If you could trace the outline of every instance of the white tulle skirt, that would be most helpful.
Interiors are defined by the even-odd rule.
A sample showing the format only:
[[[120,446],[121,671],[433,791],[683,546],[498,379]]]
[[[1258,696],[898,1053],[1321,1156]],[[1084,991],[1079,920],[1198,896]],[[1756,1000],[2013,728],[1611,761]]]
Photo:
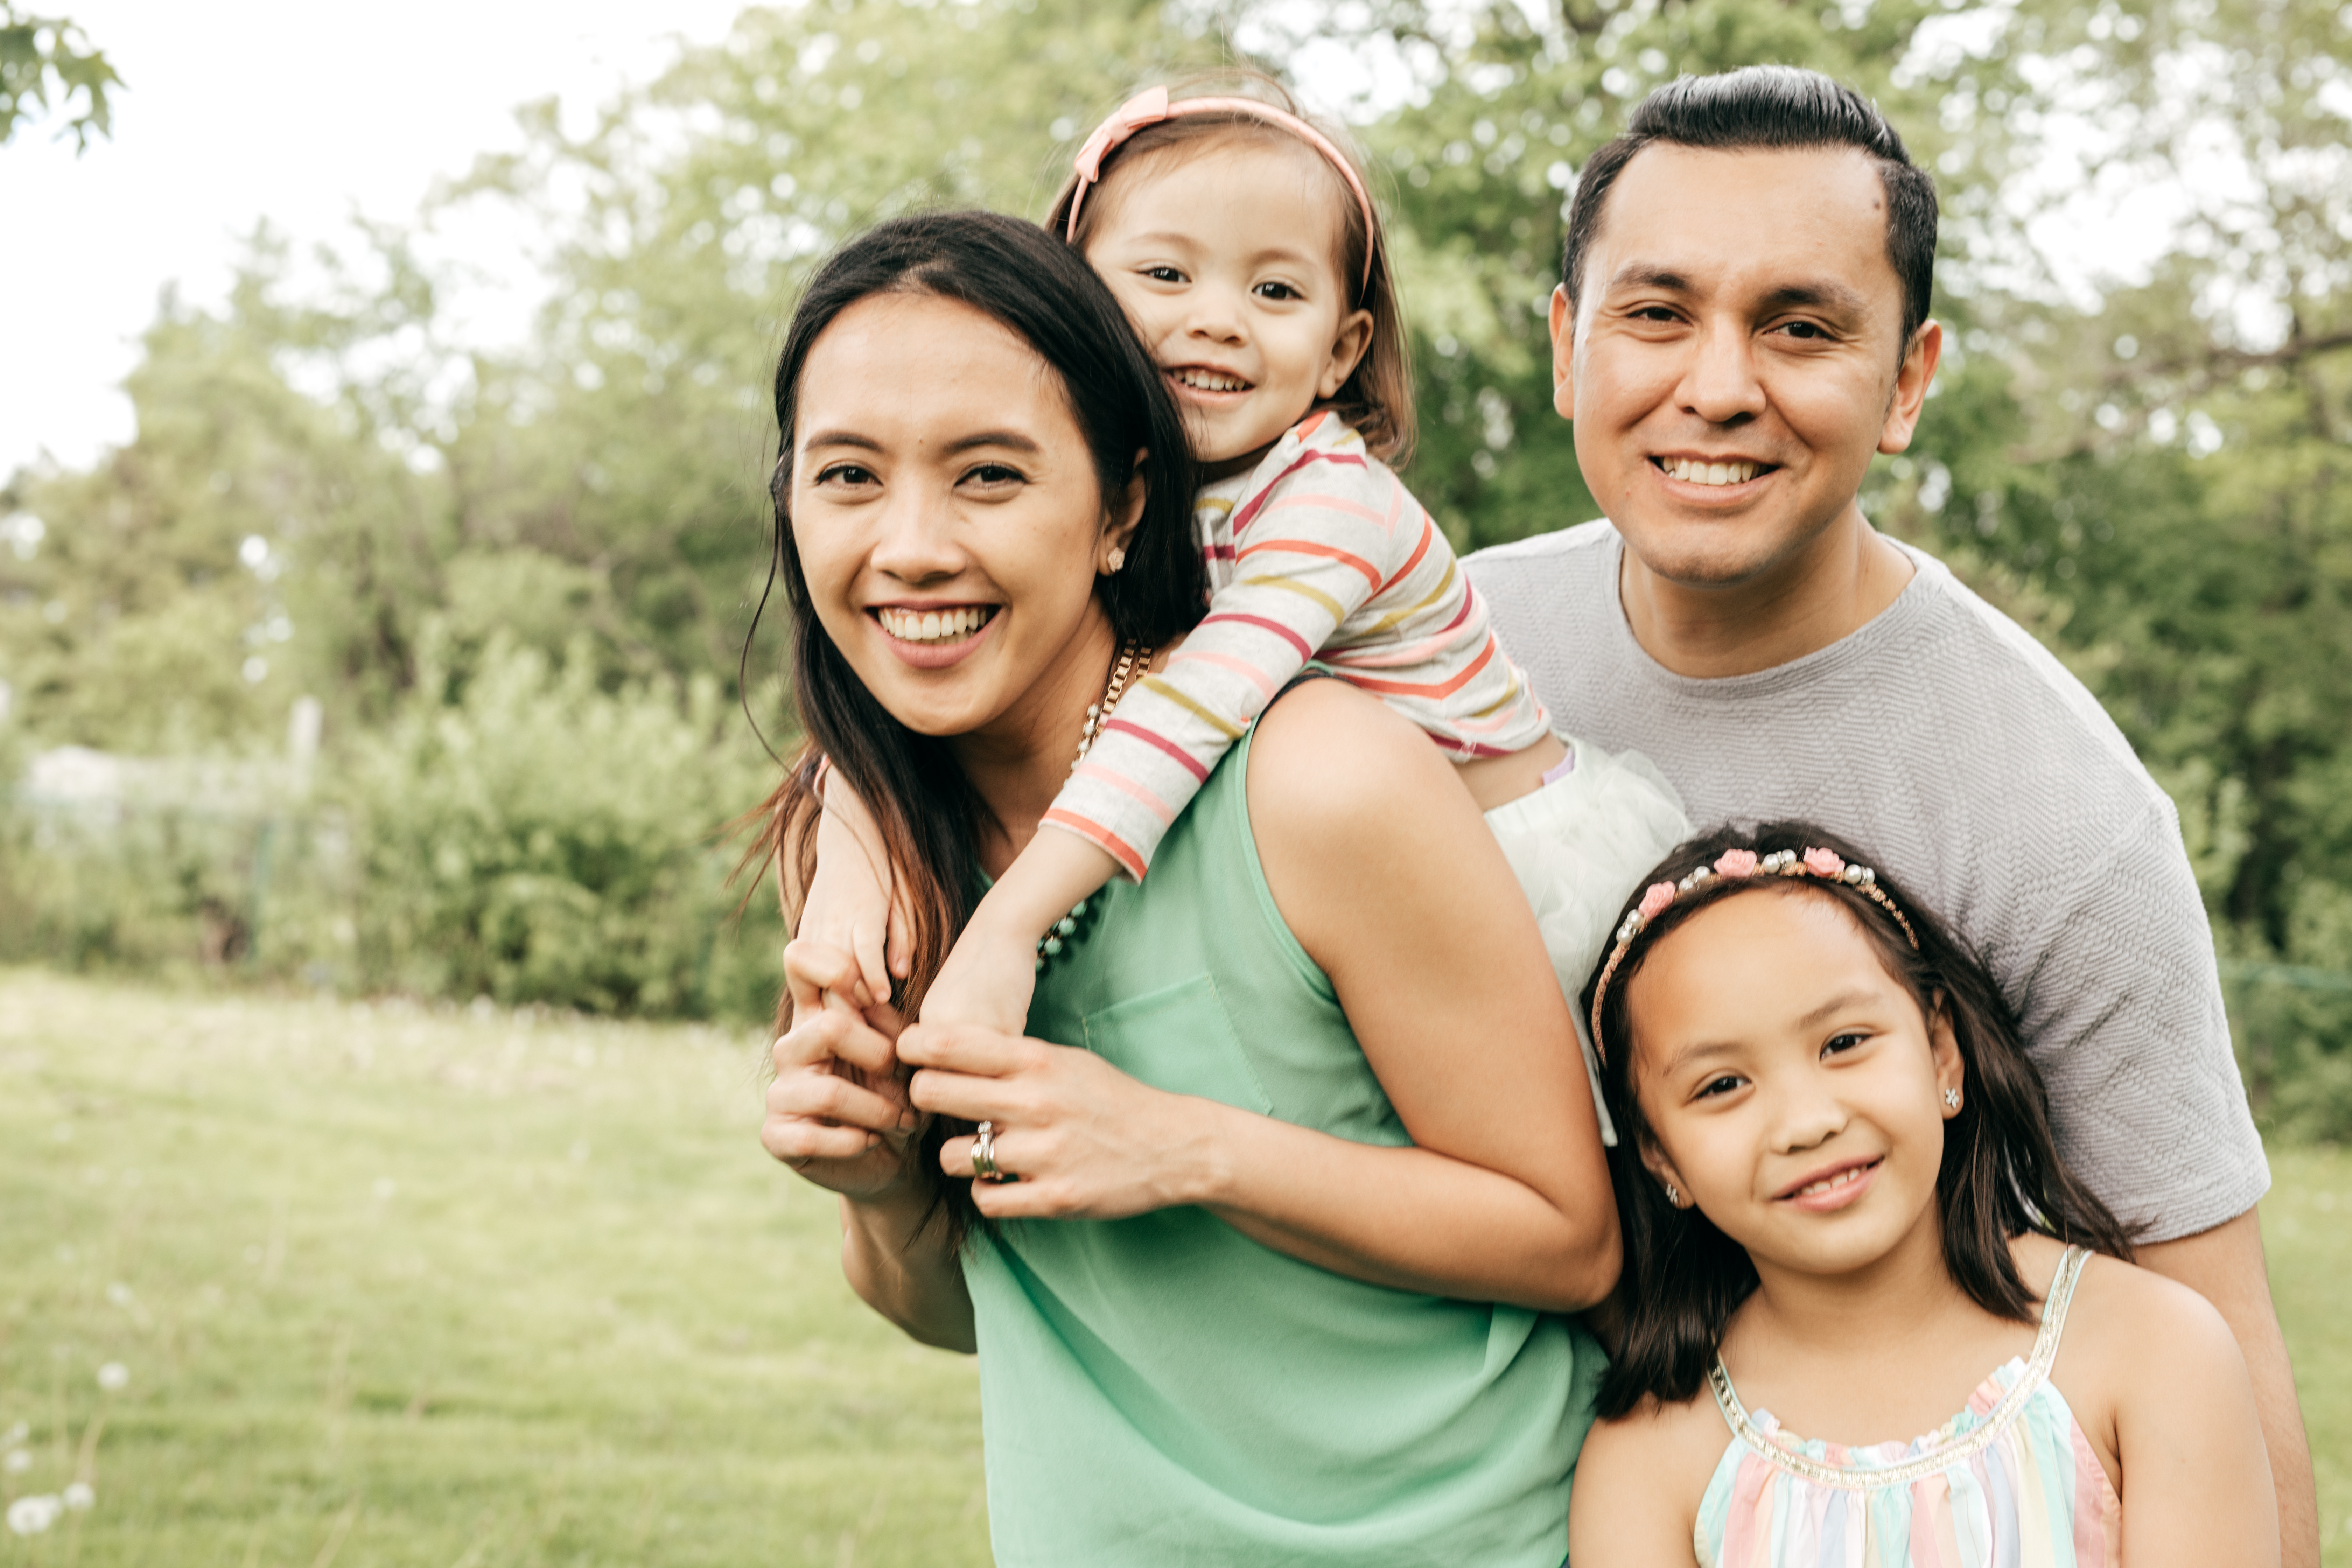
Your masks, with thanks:
[[[1620,911],[1646,873],[1691,831],[1678,794],[1649,759],[1638,752],[1612,753],[1563,734],[1576,764],[1569,773],[1541,789],[1485,814],[1530,902],[1557,975],[1575,1017],[1605,1143],[1615,1144],[1615,1132],[1601,1092],[1598,1061],[1578,997],[1604,954]]]

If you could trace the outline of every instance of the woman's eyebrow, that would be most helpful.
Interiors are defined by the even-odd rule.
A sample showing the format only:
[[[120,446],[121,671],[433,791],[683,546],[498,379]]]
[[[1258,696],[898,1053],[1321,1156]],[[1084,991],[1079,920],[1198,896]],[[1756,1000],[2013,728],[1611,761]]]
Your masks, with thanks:
[[[864,450],[878,452],[882,450],[882,445],[874,438],[847,430],[826,430],[811,434],[802,444],[802,449],[807,450],[831,447],[845,447]]]
[[[1044,448],[1033,438],[1017,431],[997,430],[972,434],[947,443],[942,449],[949,454],[958,454],[983,447],[999,447],[1034,455],[1042,454]]]

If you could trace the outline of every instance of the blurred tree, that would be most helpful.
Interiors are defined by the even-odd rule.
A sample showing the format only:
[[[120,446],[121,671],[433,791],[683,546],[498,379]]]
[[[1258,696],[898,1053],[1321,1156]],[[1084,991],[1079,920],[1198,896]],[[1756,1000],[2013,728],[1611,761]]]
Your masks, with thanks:
[[[676,668],[731,669],[765,573],[773,360],[796,287],[812,263],[848,235],[894,213],[929,205],[1042,208],[1072,144],[1105,106],[1152,68],[1224,58],[1214,33],[1148,0],[980,0],[952,4],[845,3],[746,11],[724,44],[690,52],[661,80],[614,106],[590,135],[567,139],[551,103],[529,112],[524,153],[484,162],[449,200],[522,203],[551,236],[555,293],[530,353],[485,369],[466,426],[448,450],[464,537],[488,549],[527,543],[580,565],[607,585],[646,657]]]
[[[89,47],[82,29],[68,18],[36,16],[21,11],[13,0],[0,0],[0,145],[11,139],[19,126],[55,103],[70,110],[63,134],[71,133],[79,152],[86,149],[91,132],[110,135],[110,90],[122,84],[101,50]]]
[[[2226,955],[2249,977],[2234,999],[2280,1083],[2276,1114],[2352,1132],[2352,1012],[2340,994],[2285,985],[2279,973],[2352,971],[2352,760],[2340,733],[2352,690],[2352,13],[2332,0],[1369,0],[1339,9],[1085,0],[818,0],[758,10],[572,137],[550,103],[527,110],[524,151],[482,163],[441,205],[488,204],[528,218],[553,289],[528,347],[493,357],[451,348],[432,280],[392,229],[319,300],[290,306],[283,256],[264,242],[225,313],[166,310],[138,379],[139,440],[89,474],[22,477],[0,502],[0,658],[37,734],[141,747],[163,735],[275,734],[294,676],[360,725],[458,703],[498,638],[629,702],[733,662],[766,566],[771,366],[793,292],[815,258],[877,217],[929,203],[1040,212],[1091,121],[1139,82],[1237,58],[1300,63],[1307,97],[1329,102],[1312,63],[1349,55],[1387,96],[1350,107],[1381,165],[1420,366],[1423,444],[1407,479],[1463,546],[1508,540],[1590,516],[1569,426],[1553,413],[1543,320],[1577,169],[1647,89],[1679,74],[1772,60],[1817,66],[1876,96],[1943,187],[1937,312],[1949,330],[1946,367],[1913,452],[1875,466],[1864,503],[1885,528],[1939,552],[2082,671],[2179,801]],[[2150,268],[2116,278],[2095,269],[2118,206],[2166,194],[2175,239]],[[765,720],[783,710],[768,668],[753,700]]]
[[[88,472],[20,472],[0,499],[17,519],[11,552],[0,558],[0,660],[15,687],[17,719],[47,740],[137,752],[221,750],[277,742],[294,697],[308,690],[330,700],[339,719],[380,717],[409,676],[418,619],[440,599],[449,548],[434,477],[404,462],[395,374],[370,382],[357,376],[356,351],[397,338],[431,311],[430,290],[394,256],[392,283],[345,310],[330,305],[291,310],[274,299],[288,261],[282,243],[265,231],[257,237],[226,308],[215,315],[166,300],[127,384],[137,420],[136,438]]]

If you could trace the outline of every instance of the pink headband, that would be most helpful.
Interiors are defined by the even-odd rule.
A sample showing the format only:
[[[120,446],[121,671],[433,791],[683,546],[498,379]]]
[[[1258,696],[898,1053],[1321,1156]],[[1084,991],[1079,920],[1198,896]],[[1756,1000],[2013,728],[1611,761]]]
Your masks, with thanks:
[[[1217,111],[1244,114],[1290,132],[1321,153],[1340,174],[1356,198],[1366,226],[1367,247],[1364,274],[1360,289],[1368,289],[1371,276],[1372,241],[1379,232],[1369,195],[1359,174],[1336,145],[1305,121],[1273,105],[1244,97],[1199,97],[1171,102],[1165,86],[1155,86],[1133,97],[1107,118],[1088,137],[1073,162],[1078,181],[1072,195],[1066,234],[1066,243],[1074,243],[1079,211],[1088,187],[1100,182],[1102,163],[1111,152],[1146,127],[1185,115]]]
[[[1677,882],[1661,881],[1649,886],[1635,909],[1628,912],[1615,933],[1615,945],[1594,984],[1590,1022],[1595,1051],[1605,1062],[1607,1051],[1601,1026],[1603,998],[1628,952],[1643,929],[1678,899],[1719,879],[1739,880],[1757,876],[1792,878],[1806,877],[1843,884],[1883,908],[1902,930],[1915,952],[1920,948],[1916,933],[1902,910],[1878,886],[1874,869],[1850,862],[1824,847],[1808,847],[1801,853],[1785,848],[1760,856],[1747,848],[1727,849],[1711,866],[1696,868]]]

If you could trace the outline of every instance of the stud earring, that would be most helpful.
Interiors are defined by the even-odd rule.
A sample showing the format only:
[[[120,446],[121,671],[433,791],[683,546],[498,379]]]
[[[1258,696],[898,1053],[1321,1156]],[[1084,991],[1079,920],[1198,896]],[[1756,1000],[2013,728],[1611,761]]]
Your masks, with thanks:
[[[1682,1198],[1678,1190],[1672,1182],[1663,1182],[1662,1184],[1670,1205],[1677,1208],[1682,1207]]]
[[[1116,574],[1122,569],[1126,559],[1126,553],[1122,547],[1113,545],[1107,556],[1108,574]]]
[[[1948,1088],[1943,1092],[1943,1100],[1948,1108],[1956,1111],[1961,1107],[1961,1094],[1956,1088]]]

